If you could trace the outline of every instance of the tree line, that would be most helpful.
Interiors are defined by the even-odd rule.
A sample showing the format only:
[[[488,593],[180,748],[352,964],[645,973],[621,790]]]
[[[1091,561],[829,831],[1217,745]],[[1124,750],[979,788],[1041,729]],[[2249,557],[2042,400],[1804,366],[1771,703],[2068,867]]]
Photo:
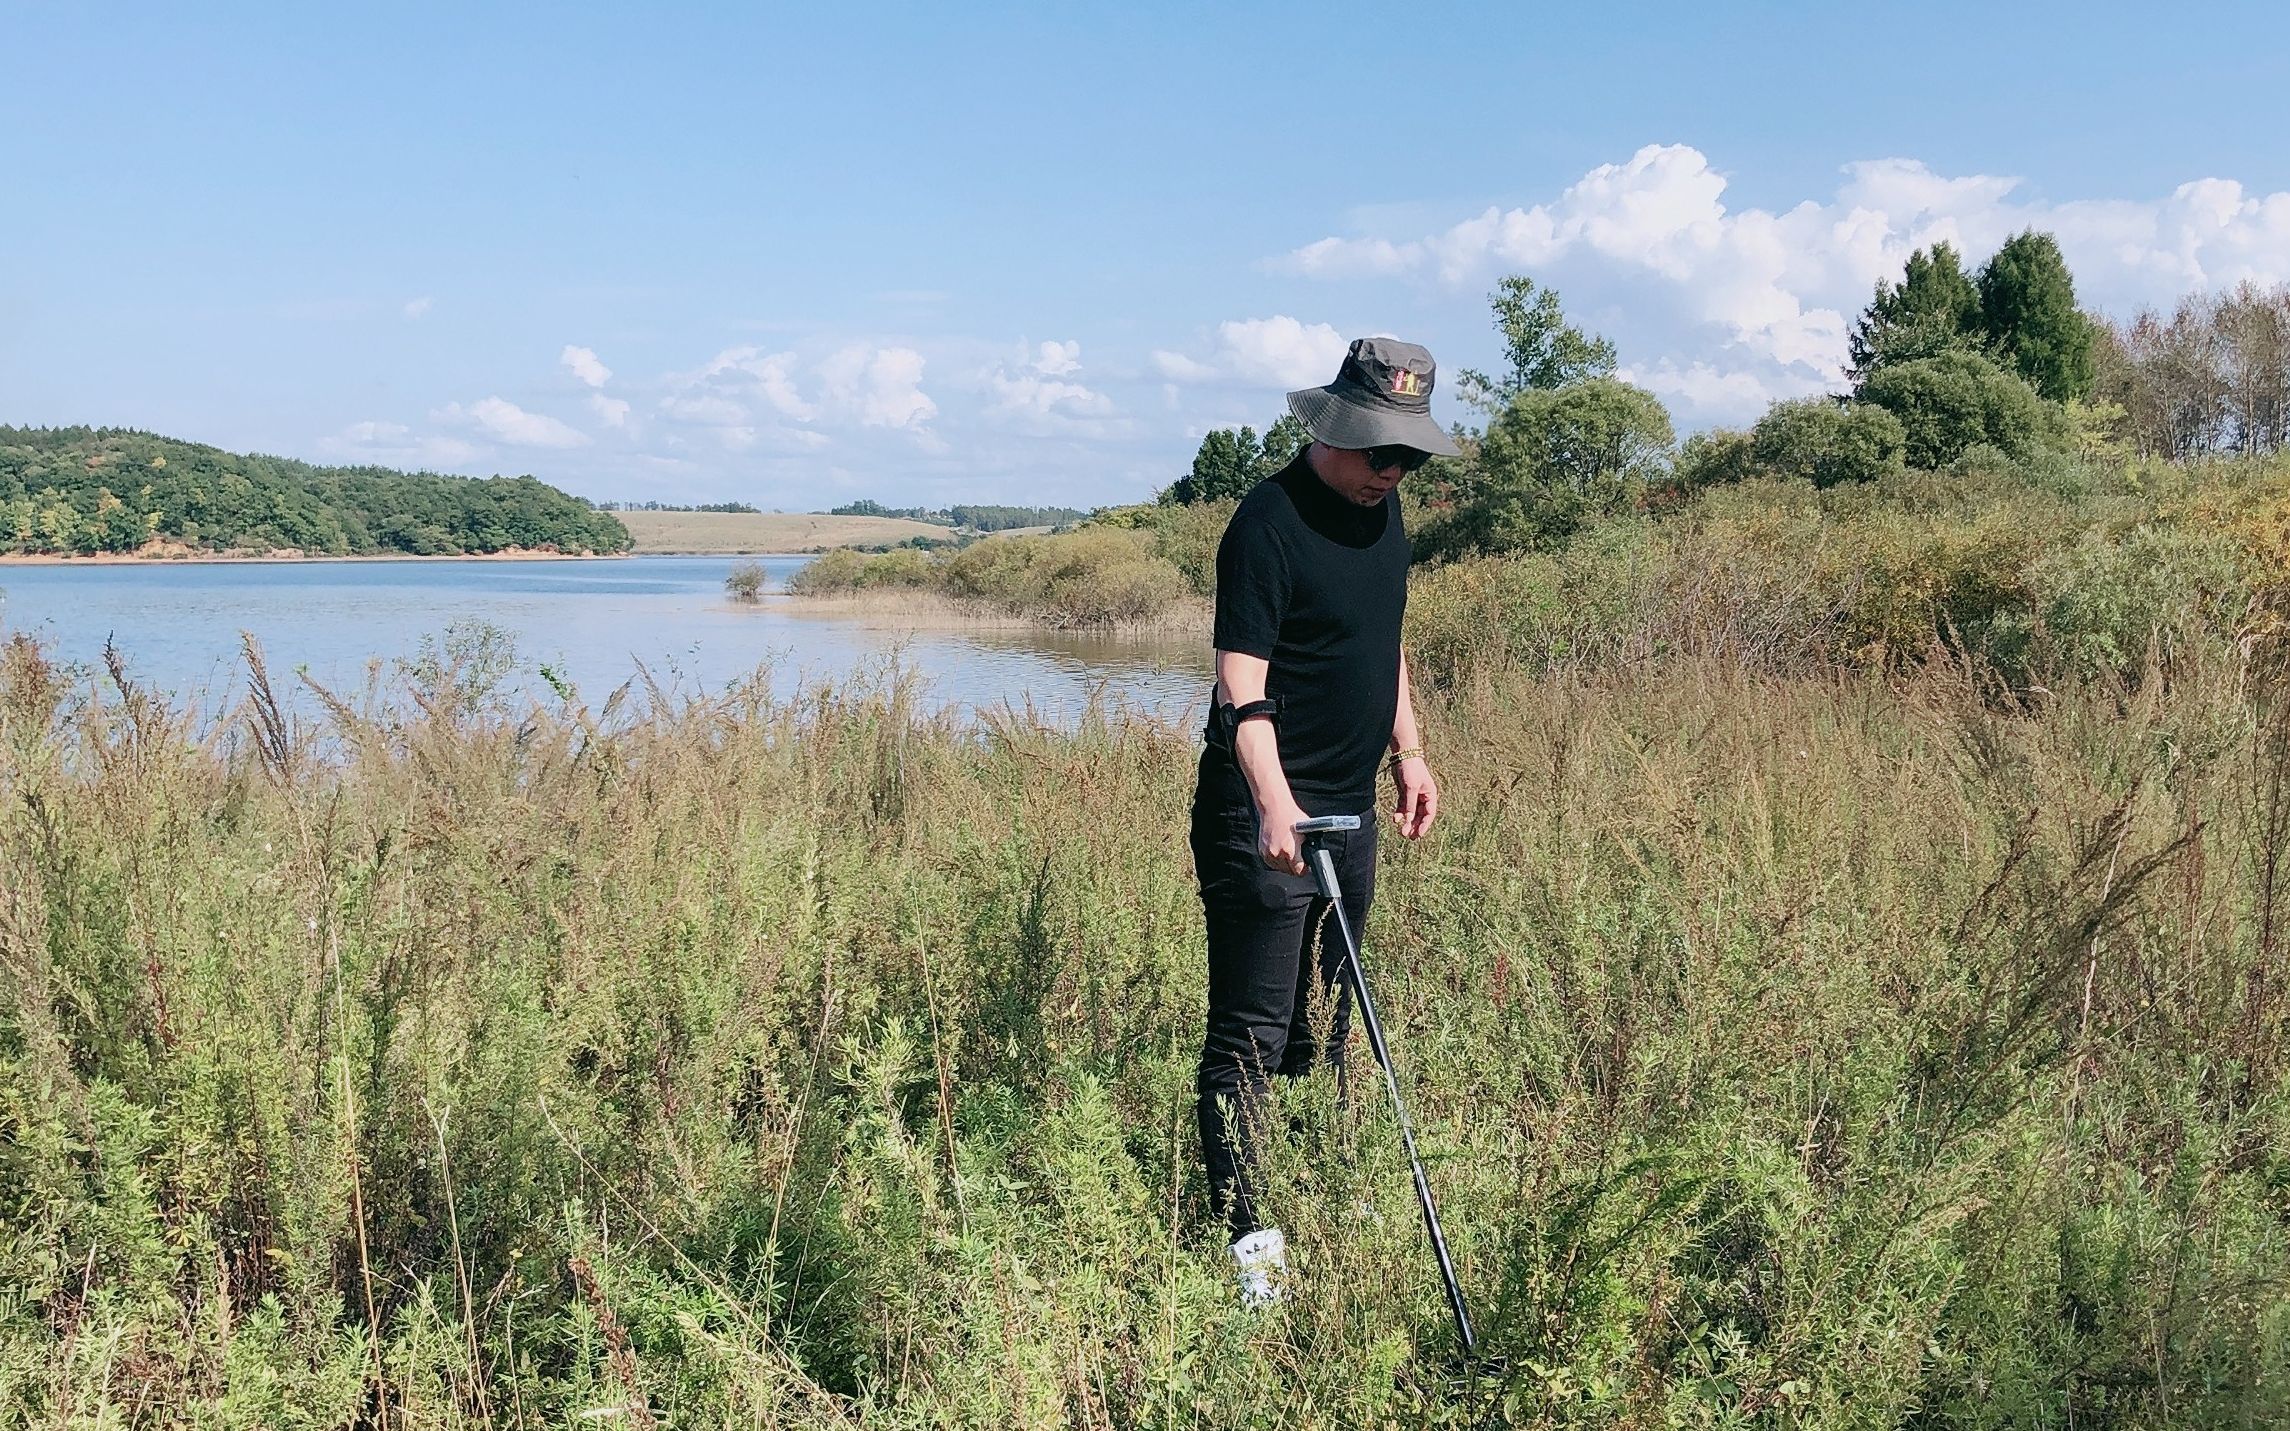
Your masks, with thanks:
[[[2213,454],[2262,455],[2290,446],[2290,287],[2261,288],[2247,281],[2225,293],[2188,295],[2167,315],[2149,309],[2126,323],[2103,325],[2095,351],[2097,396],[2121,411],[2120,433],[2141,456],[2183,460]]]
[[[655,501],[602,501],[589,504],[601,511],[685,512],[736,514],[759,514],[759,509],[751,504],[740,501],[729,501],[716,503],[680,504]]]
[[[130,429],[0,427],[0,550],[31,554],[89,554],[132,551],[158,539],[207,550],[296,550],[319,555],[475,555],[515,548],[601,553],[625,551],[631,538],[617,518],[531,476],[475,478],[368,467],[322,467],[282,457],[239,454]]]
[[[1068,525],[1088,515],[1084,510],[1061,506],[1021,506],[978,504],[960,504],[941,509],[918,507],[889,507],[868,498],[831,508],[827,515],[899,518],[982,532],[1004,531],[1031,527]]]
[[[1522,274],[1503,278],[1488,298],[1504,361],[1494,371],[1462,370],[1457,388],[1483,424],[1456,427],[1462,458],[1432,463],[1407,489],[1426,506],[1418,547],[1427,557],[1557,548],[1593,519],[1660,506],[1695,489],[1757,476],[1804,480],[1821,487],[1872,480],[1903,469],[1946,471],[1963,464],[2038,464],[2112,450],[2175,461],[2217,453],[2267,455],[2290,443],[2290,287],[2190,296],[2167,316],[2149,311],[2120,324],[2084,312],[2056,239],[2030,230],[2009,238],[1975,270],[1945,241],[1912,252],[1897,280],[1881,280],[1848,335],[1847,391],[1775,403],[1750,428],[1699,433],[1679,444],[1668,412],[1654,394],[1618,378],[1613,344],[1568,322],[1559,295]],[[1261,439],[1248,427],[1209,432],[1187,471],[1158,496],[1175,506],[1235,498],[1286,462],[1308,438],[1292,417],[1282,417]]]

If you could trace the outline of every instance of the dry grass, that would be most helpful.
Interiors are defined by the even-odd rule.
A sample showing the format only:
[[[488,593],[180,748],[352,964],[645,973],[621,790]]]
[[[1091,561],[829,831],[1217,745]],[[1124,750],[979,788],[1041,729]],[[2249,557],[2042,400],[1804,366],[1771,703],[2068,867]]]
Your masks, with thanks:
[[[631,534],[636,554],[734,555],[813,552],[837,546],[892,544],[917,536],[950,537],[950,528],[908,519],[807,514],[630,511],[616,513]]]
[[[1237,1306],[1197,1179],[1190,1097],[1205,971],[1182,833],[1194,741],[1157,724],[1089,719],[1074,731],[920,716],[897,683],[771,700],[766,682],[666,709],[514,709],[441,669],[388,705],[303,730],[255,668],[248,707],[210,731],[122,680],[79,693],[22,644],[0,655],[0,1426],[365,1425],[1190,1427],[1475,1424],[1488,1407],[1433,1372],[1447,1330],[1389,1125],[1371,1097],[1346,1114],[1326,1079],[1283,1091],[1295,1131],[1268,1184],[1303,1271],[1291,1310],[1258,1318]],[[1957,665],[1764,676],[1704,658],[1528,673],[1501,666],[1424,697],[1450,810],[1434,840],[1388,850],[1367,949],[1484,1339],[1509,1358],[1507,1424],[1608,1427],[2281,1424],[2290,1359],[2290,1169],[2278,904],[2290,730],[2267,669],[2206,646],[2165,681],[2069,683],[2015,699]]]

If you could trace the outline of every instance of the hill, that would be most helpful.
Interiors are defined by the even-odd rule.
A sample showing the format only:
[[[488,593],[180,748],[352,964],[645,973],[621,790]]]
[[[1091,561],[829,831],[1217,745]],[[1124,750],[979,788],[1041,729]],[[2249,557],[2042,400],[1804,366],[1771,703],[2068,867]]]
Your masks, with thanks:
[[[746,554],[809,552],[839,546],[891,545],[919,536],[945,539],[951,535],[946,526],[902,518],[816,514],[625,511],[615,514],[631,536],[635,553]]]
[[[475,478],[368,467],[324,467],[277,456],[242,454],[129,429],[0,427],[0,553],[72,555],[129,552],[157,542],[208,552],[296,551],[316,555],[460,555],[527,549],[594,554],[626,551],[631,537],[617,518],[531,476]]]

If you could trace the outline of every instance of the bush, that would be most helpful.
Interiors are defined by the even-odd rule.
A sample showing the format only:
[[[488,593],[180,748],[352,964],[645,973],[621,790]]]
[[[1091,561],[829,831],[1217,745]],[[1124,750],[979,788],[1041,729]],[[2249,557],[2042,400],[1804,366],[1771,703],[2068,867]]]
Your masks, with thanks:
[[[1774,404],[1753,428],[1750,440],[1751,459],[1758,470],[1774,476],[1807,480],[1822,488],[1846,482],[1874,480],[1901,464],[1906,437],[1900,420],[1887,410],[1864,403],[1842,404],[1825,397]]]
[[[734,567],[725,579],[726,594],[735,602],[742,604],[754,604],[759,603],[767,580],[766,573],[760,563],[751,561],[741,563]]]
[[[1953,351],[1885,367],[1870,375],[1857,395],[1860,401],[1888,411],[1902,424],[1907,462],[1928,469],[1944,468],[1976,444],[1987,443],[2014,457],[2026,456],[2062,432],[2062,420],[2025,381],[1977,353]]]
[[[862,571],[860,585],[868,589],[919,589],[931,585],[937,564],[928,551],[909,546],[900,546],[868,558]]]
[[[2250,575],[2231,535],[2215,529],[2142,524],[2119,536],[2093,531],[2071,547],[2051,553],[2035,563],[2030,575],[2034,598],[2028,666],[2086,676],[2140,671],[2150,656],[2167,668],[2180,662],[2191,648],[2231,633],[2251,591]]]
[[[848,548],[835,548],[821,554],[805,564],[792,574],[787,584],[789,593],[814,596],[845,593],[859,589],[868,560],[866,556]]]
[[[1750,434],[1730,429],[1716,429],[1688,437],[1674,465],[1671,480],[1673,488],[1682,493],[1691,493],[1708,487],[1739,482],[1756,473]]]
[[[1062,628],[1118,624],[1151,619],[1188,595],[1187,577],[1156,552],[1157,541],[1148,519],[1145,530],[1098,524],[1065,534],[986,538],[940,559],[907,547],[868,557],[841,549],[823,555],[797,573],[788,588],[798,594],[817,595],[868,589],[927,589]],[[1200,520],[1171,508],[1180,525]]]
[[[1178,569],[1192,593],[1205,597],[1213,594],[1215,582],[1215,555],[1224,531],[1238,505],[1237,500],[1151,508],[1155,553]]]

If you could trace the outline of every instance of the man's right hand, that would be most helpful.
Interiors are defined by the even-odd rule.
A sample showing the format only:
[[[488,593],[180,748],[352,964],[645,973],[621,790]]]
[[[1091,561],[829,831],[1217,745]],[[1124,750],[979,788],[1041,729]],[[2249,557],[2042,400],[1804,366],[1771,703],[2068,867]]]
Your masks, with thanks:
[[[1293,827],[1309,817],[1293,801],[1261,811],[1259,818],[1259,857],[1268,868],[1299,876],[1307,872],[1301,853],[1300,840]]]

